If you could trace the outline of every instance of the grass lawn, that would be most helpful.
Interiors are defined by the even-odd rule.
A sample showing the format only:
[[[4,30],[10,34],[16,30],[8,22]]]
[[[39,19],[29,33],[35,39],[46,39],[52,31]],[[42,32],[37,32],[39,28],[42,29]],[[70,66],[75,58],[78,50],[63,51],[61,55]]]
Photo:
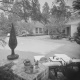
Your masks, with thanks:
[[[15,50],[15,54],[18,54],[19,56],[19,58],[24,59],[29,59],[33,62],[35,54],[36,55],[41,55],[33,52],[18,51]],[[4,50],[0,49],[0,60],[4,60],[5,59],[6,60],[8,55],[12,54],[11,53],[11,51],[9,50]]]
[[[43,37],[39,36],[41,37],[30,37],[26,38],[28,37],[22,38],[18,38],[18,45],[15,51],[16,54],[19,54],[19,58],[26,58],[27,59],[28,58],[32,60],[33,62],[33,56],[38,55],[45,55],[47,57],[53,56],[53,54],[66,54],[72,58],[72,57],[79,58],[80,58],[80,45],[79,45],[75,42],[71,42],[64,39],[60,40],[53,40],[48,37],[42,36]],[[9,49],[8,44],[5,48],[1,48],[0,46],[0,60],[3,59],[7,59],[7,55],[10,55],[11,54],[10,47]],[[41,52],[43,53],[40,53]]]
[[[66,54],[71,57],[80,58],[80,45],[79,45],[75,43],[72,43],[68,45],[69,44],[67,44],[58,48],[57,49],[46,54],[45,55],[47,58],[51,56],[53,56],[53,54],[57,54],[55,53],[60,54]],[[27,59],[27,58],[31,60],[32,61],[35,59],[33,57],[36,55],[41,55],[41,54],[33,52],[23,51],[21,51],[15,50],[15,53],[18,54],[19,54],[19,58]],[[7,59],[7,56],[11,54],[11,51],[9,50],[4,49],[0,49],[0,60],[5,59]]]
[[[80,58],[80,45],[79,45],[76,43],[70,43],[66,44],[63,46],[55,50],[50,52],[51,53],[46,54],[46,57],[53,56],[53,54],[57,54],[55,53],[60,54],[65,54],[71,57],[71,58],[75,57],[73,58]]]

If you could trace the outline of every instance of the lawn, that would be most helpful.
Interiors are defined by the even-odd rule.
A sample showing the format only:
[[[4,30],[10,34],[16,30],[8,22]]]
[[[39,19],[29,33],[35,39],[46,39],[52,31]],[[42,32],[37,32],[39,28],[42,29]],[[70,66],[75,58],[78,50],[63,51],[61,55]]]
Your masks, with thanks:
[[[71,44],[66,44],[63,46],[55,50],[50,52],[51,53],[46,54],[46,57],[53,56],[53,54],[57,54],[55,53],[61,54],[65,54],[71,57],[72,58],[80,58],[80,45],[79,45],[76,43],[69,43]]]
[[[45,36],[47,37],[44,36],[40,37],[42,36],[38,37],[40,36],[36,37],[18,37],[17,41],[18,39],[18,45],[15,50],[15,53],[18,54],[19,54],[20,58],[30,58],[33,62],[33,56],[38,55],[46,55],[44,56],[48,57],[52,56],[57,53],[58,54],[66,54],[71,57],[80,58],[80,45],[76,44],[78,43],[67,41],[66,39],[58,40],[51,40],[49,37]],[[4,47],[0,46],[0,61],[2,59],[6,59],[7,57],[7,55],[11,54],[10,48],[8,46],[8,45]]]

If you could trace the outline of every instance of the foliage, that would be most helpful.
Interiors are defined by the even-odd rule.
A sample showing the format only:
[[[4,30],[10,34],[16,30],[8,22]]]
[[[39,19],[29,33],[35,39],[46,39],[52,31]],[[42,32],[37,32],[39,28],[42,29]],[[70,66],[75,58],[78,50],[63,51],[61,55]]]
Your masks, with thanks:
[[[13,64],[6,64],[8,65],[1,66],[0,69],[0,79],[3,80],[14,80],[14,76],[13,75],[12,70],[10,70],[10,69],[12,65]]]
[[[9,22],[7,18],[8,17],[5,17],[3,13],[1,13],[0,20],[0,30],[2,30],[6,35],[10,30]]]
[[[28,23],[30,22],[26,23],[25,21],[19,21],[16,23],[16,27],[15,25],[16,31],[18,36],[22,36],[23,34],[27,35],[28,34],[32,35],[33,30],[34,28],[34,24],[32,23]]]
[[[70,11],[69,13],[66,7],[64,0],[59,0],[55,3],[60,5],[58,5],[58,6],[53,3],[52,5],[54,6],[52,7],[50,12],[51,14],[51,16],[49,20],[51,22],[46,26],[49,26],[50,33],[51,32],[58,32],[56,33],[61,34],[65,27],[66,19],[69,19],[70,15]],[[52,31],[52,30],[53,30],[54,31]]]
[[[31,6],[29,0],[24,0],[18,1],[16,0],[14,4],[13,3],[12,11],[13,11],[15,15],[16,12],[16,15],[22,19],[24,19],[27,23],[27,20],[30,15],[28,14],[30,14]]]
[[[8,25],[11,26],[12,22],[15,26],[16,24],[16,22],[19,21],[24,20],[26,22],[27,26],[26,27],[25,24],[21,27],[25,26],[26,30],[27,28],[28,32],[30,32],[32,34],[31,26],[32,25],[28,24],[27,23],[30,17],[32,20],[43,22],[46,22],[46,20],[42,15],[41,11],[40,10],[40,5],[38,0],[15,0],[15,2],[5,2],[5,0],[4,1],[3,3],[2,1],[2,5],[0,7],[1,11],[2,10],[7,14],[8,18]],[[18,31],[20,32],[19,29]]]
[[[0,9],[4,11],[6,13],[8,14],[6,15],[10,14],[14,14],[12,15],[18,16],[18,19],[19,17],[22,21],[22,19],[26,21],[24,22],[27,22],[30,16],[32,18],[30,19],[37,21],[44,22],[48,21],[42,16],[42,14],[40,10],[40,5],[38,0],[15,0],[15,3],[14,1],[12,2],[6,2],[8,3],[2,2],[2,6],[1,4]]]
[[[70,13],[67,13],[65,5],[64,0],[62,0],[64,1],[60,0],[56,2],[61,4],[57,7],[58,6],[53,6],[51,10],[51,11],[50,13],[49,7],[47,1],[44,5],[43,8],[43,12],[41,13],[40,9],[40,5],[38,0],[15,0],[15,2],[11,1],[13,2],[5,2],[7,3],[3,2],[2,1],[2,6],[1,4],[0,9],[4,11],[8,16],[8,25],[11,26],[11,22],[12,23],[16,24],[17,21],[24,20],[26,23],[29,19],[30,18],[33,20],[42,22],[46,24],[48,23],[48,27],[49,25],[52,26],[47,28],[50,28],[54,26],[52,25],[57,25],[57,26],[60,30],[59,26],[62,27],[64,26],[62,26],[65,22],[65,16]],[[51,18],[53,15],[54,20],[55,19],[53,23],[49,18],[51,14]],[[30,30],[31,32],[31,29]]]
[[[58,6],[57,6],[54,4],[51,10],[51,14],[55,17],[57,21],[56,21],[58,25],[63,25],[65,22],[65,18],[67,15],[67,10],[64,0],[63,1],[62,3],[62,0],[58,0],[60,1],[56,3],[60,5]]]
[[[40,5],[38,0],[32,0],[32,7],[31,16],[32,20],[39,20],[39,22],[41,18]]]
[[[49,10],[49,6],[47,2],[46,1],[43,7],[42,14],[46,19],[48,19],[50,14]]]
[[[24,19],[26,23],[28,19],[30,16],[33,20],[37,20],[40,21],[41,19],[40,5],[38,0],[15,0],[15,2],[11,3],[4,3],[4,1],[0,8],[2,10],[6,12],[8,12],[8,15],[10,13],[14,14],[20,18],[20,19]],[[5,5],[6,5],[6,6],[5,7]]]
[[[0,67],[0,80],[23,80],[23,79],[14,74],[12,69],[10,68],[15,64],[13,63],[7,63],[9,64],[5,64],[5,65]]]
[[[77,0],[73,1],[73,8],[76,10],[80,10],[80,0]]]
[[[75,39],[78,44],[80,44],[80,22],[77,29],[77,32],[76,39]]]

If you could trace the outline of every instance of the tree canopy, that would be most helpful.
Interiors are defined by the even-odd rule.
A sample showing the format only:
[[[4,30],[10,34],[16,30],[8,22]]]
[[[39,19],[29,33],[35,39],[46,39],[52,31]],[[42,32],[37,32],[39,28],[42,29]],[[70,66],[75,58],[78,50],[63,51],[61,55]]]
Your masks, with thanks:
[[[48,28],[51,28],[51,27],[49,27],[49,23],[50,25],[51,26],[52,26],[52,29],[54,25],[55,25],[60,28],[61,27],[64,25],[65,21],[65,19],[69,17],[70,16],[67,16],[69,13],[67,10],[64,0],[56,0],[56,4],[59,4],[59,6],[57,6],[53,4],[51,9],[50,7],[49,9],[49,6],[47,2],[46,1],[43,7],[43,11],[41,13],[40,8],[40,4],[38,0],[14,0],[16,1],[12,0],[2,0],[0,8],[2,10],[6,13],[8,17],[9,25],[12,23],[14,23],[18,21],[23,20],[26,22],[28,22],[29,18],[30,18],[35,21],[39,21],[44,23],[47,24],[48,24]]]
[[[51,28],[53,28],[54,30],[57,29],[58,32],[62,32],[63,29],[64,29],[64,25],[65,25],[66,19],[68,19],[70,17],[68,16],[69,14],[68,10],[67,11],[66,5],[64,0],[58,0],[58,1],[56,1],[56,4],[52,3],[52,7],[50,11],[51,14],[51,18],[50,18],[51,20],[49,20],[50,21],[50,26],[51,26]],[[56,4],[58,4],[58,6]],[[54,29],[54,28],[56,28]]]
[[[30,16],[33,20],[37,20],[40,21],[42,17],[41,18],[40,5],[38,0],[15,0],[15,3],[14,0],[11,1],[13,2],[9,2],[9,0],[2,0],[2,5],[0,6],[0,10],[1,9],[6,12],[14,14],[18,16],[22,19],[24,19],[27,23],[27,21]],[[6,6],[5,7],[5,5],[6,5]]]
[[[76,10],[80,10],[80,0],[77,0],[73,1],[73,8]]]
[[[48,10],[50,10],[49,6],[47,2],[45,2],[45,4],[43,6],[42,14],[45,18],[49,18],[50,11]]]

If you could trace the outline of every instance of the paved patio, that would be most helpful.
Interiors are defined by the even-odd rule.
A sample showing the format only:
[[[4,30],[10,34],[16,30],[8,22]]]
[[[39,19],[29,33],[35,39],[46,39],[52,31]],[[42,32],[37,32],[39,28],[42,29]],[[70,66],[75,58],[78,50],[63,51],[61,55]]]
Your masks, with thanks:
[[[79,58],[80,56],[79,57],[80,53],[80,45],[76,44],[78,43],[68,41],[65,39],[57,40],[53,40],[48,37],[50,36],[34,36],[30,37],[19,37],[17,38],[18,42],[18,46],[16,47],[15,52],[20,55],[21,58],[28,58],[26,57],[30,58],[29,57],[31,58],[32,56],[39,55],[45,55],[46,57],[53,56],[53,54],[57,53],[62,54],[62,53],[65,54],[69,55],[70,57],[74,57]],[[10,49],[7,44],[5,47],[2,47],[0,44],[0,57],[4,59],[5,57],[6,59],[7,55],[8,55],[12,52],[10,52]],[[7,41],[8,43],[8,39],[7,37]]]

